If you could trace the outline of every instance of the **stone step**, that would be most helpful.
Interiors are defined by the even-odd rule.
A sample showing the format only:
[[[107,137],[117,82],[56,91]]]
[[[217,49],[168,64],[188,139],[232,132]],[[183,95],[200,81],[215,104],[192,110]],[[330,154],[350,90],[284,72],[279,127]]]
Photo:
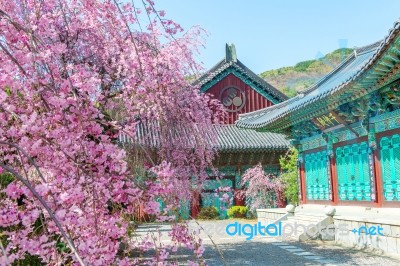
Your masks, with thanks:
[[[295,213],[295,215],[290,217],[286,220],[282,222],[284,233],[290,233],[290,238],[301,241],[304,241],[310,239],[320,238],[328,240],[331,240],[331,237],[327,236],[324,232],[324,228],[326,227],[327,223],[333,223],[333,221],[327,221],[327,216],[321,215],[317,215],[301,213]],[[292,229],[288,229],[288,225],[290,225]]]

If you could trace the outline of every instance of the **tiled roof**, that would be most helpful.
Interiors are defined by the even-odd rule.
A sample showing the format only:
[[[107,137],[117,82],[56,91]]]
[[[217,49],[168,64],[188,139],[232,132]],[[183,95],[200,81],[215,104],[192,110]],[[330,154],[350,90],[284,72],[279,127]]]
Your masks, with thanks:
[[[208,90],[211,86],[213,81],[217,81],[220,78],[228,73],[231,73],[238,76],[238,78],[244,77],[250,81],[252,86],[251,87],[265,97],[266,95],[270,95],[274,98],[273,102],[275,103],[283,101],[289,98],[276,88],[267,82],[248,68],[239,60],[230,56],[225,56],[227,57],[223,59],[203,75],[193,83],[201,87],[201,91],[204,92]]]
[[[259,132],[254,130],[244,129],[239,128],[234,125],[214,125],[214,129],[217,136],[216,149],[220,151],[253,151],[276,150],[284,150],[288,149],[289,145],[289,141],[281,134],[266,132]]]
[[[289,143],[287,139],[281,134],[265,132],[258,132],[253,130],[241,129],[233,125],[213,125],[213,132],[209,137],[209,142],[218,152],[234,152],[257,151],[284,150],[288,149]],[[130,144],[138,143],[141,145],[155,149],[161,146],[160,139],[160,133],[159,128],[156,123],[146,124],[140,123],[137,128],[136,135],[134,140],[123,133],[118,137],[121,144],[132,143]],[[187,134],[183,128],[171,134],[171,137],[178,138],[190,148],[194,148],[195,146],[196,140]]]
[[[300,93],[296,96],[286,101],[273,106],[256,111],[240,115],[236,125],[240,127],[257,129],[274,130],[274,124],[279,122],[285,118],[285,125],[288,126],[296,121],[302,120],[300,116],[306,111],[311,115],[311,112],[317,112],[317,108],[327,108],[327,99],[331,98],[333,99],[332,95],[346,94],[348,92],[353,92],[356,87],[350,88],[350,85],[358,84],[361,88],[366,87],[362,81],[365,77],[366,73],[370,74],[374,81],[377,80],[390,70],[389,66],[383,67],[374,65],[383,55],[387,51],[389,46],[398,36],[400,28],[400,21],[397,21],[387,37],[382,41],[363,47],[354,50],[354,52],[330,73],[308,89]]]

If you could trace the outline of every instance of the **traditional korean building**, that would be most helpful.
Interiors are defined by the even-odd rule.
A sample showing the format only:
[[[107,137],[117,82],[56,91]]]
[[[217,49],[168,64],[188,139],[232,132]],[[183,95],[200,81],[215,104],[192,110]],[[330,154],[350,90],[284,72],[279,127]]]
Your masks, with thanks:
[[[280,174],[279,159],[287,151],[289,143],[283,135],[274,133],[262,133],[251,130],[238,129],[234,124],[240,114],[256,111],[263,108],[272,106],[288,99],[284,94],[261,78],[242,63],[237,57],[235,46],[231,44],[226,44],[226,53],[224,58],[202,76],[193,83],[200,87],[201,93],[207,93],[221,102],[227,113],[222,125],[215,125],[216,134],[218,138],[216,146],[218,155],[213,165],[225,176],[223,180],[213,180],[212,175],[199,199],[199,206],[193,206],[193,210],[208,206],[217,206],[221,211],[223,217],[226,213],[225,208],[221,208],[219,198],[215,196],[214,190],[221,186],[228,186],[236,190],[241,189],[240,183],[242,174],[249,168],[261,163],[267,173]],[[244,202],[236,198],[233,203],[236,205],[244,205]],[[281,200],[280,205],[285,204]]]
[[[368,206],[366,207],[400,207],[400,22],[397,22],[386,38],[382,41],[363,47],[358,48],[334,70],[308,89],[291,99],[267,108],[241,115],[236,123],[238,127],[285,134],[299,150],[299,158],[298,162],[301,203],[306,204]]]
[[[218,154],[213,163],[214,167],[223,175],[222,179],[216,180],[213,171],[210,171],[210,178],[205,185],[201,194],[191,203],[191,207],[182,209],[191,209],[191,215],[195,217],[198,213],[201,207],[214,206],[220,210],[221,217],[226,217],[226,211],[230,206],[220,202],[220,197],[223,193],[217,196],[215,190],[221,187],[229,187],[234,191],[241,189],[241,175],[249,168],[261,163],[267,173],[280,174],[279,159],[288,149],[289,143],[283,134],[273,133],[262,133],[252,130],[240,129],[234,125],[238,115],[254,111],[277,104],[287,99],[285,95],[269,84],[253,72],[237,59],[234,45],[226,45],[226,57],[193,83],[200,87],[202,93],[208,93],[215,99],[219,99],[228,113],[222,124],[212,126],[217,140],[212,142]],[[136,139],[132,140],[124,136],[120,136],[120,142],[126,144],[138,142],[143,146],[156,149],[159,145],[159,139],[153,125],[139,124]],[[234,205],[244,205],[244,201],[234,197],[233,193],[229,193]],[[157,161],[156,152],[153,152],[154,160]],[[280,201],[280,207],[285,203]],[[189,214],[183,214],[185,218]]]

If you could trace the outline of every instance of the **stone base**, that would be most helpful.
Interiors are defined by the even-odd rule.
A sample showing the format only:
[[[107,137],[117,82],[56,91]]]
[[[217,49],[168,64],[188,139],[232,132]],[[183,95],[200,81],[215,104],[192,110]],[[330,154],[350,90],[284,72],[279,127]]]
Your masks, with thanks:
[[[335,217],[335,224],[337,228],[346,228],[343,230],[337,230],[335,236],[335,242],[344,246],[355,247],[363,249],[372,249],[376,251],[380,251],[383,253],[395,254],[400,255],[400,225],[386,222],[383,219],[379,222],[364,218],[362,222],[361,220],[356,218],[352,219],[349,217]],[[378,234],[378,230],[382,235]]]

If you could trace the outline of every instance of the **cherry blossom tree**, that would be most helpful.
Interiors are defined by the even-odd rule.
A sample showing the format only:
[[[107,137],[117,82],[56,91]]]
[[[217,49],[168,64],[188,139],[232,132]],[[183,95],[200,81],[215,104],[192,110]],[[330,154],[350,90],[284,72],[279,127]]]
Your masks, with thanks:
[[[193,260],[200,264],[203,247],[200,239],[183,224],[174,224],[170,235],[172,244],[166,245],[150,239],[135,239],[131,237],[130,221],[137,207],[142,204],[147,212],[161,221],[175,219],[168,213],[182,200],[190,199],[193,188],[201,189],[201,184],[207,177],[206,168],[210,167],[214,154],[210,141],[213,137],[210,128],[214,118],[211,109],[219,109],[217,103],[191,86],[186,78],[197,72],[199,68],[192,57],[202,43],[203,30],[195,27],[186,32],[176,23],[165,18],[165,12],[157,10],[153,0],[133,1],[121,3],[109,0],[19,0],[21,1],[0,1],[0,171],[12,175],[13,179],[0,193],[0,229],[5,239],[0,246],[0,265],[11,264],[29,255],[38,257],[43,263],[55,265],[77,264],[86,265],[113,265],[154,264],[163,265],[168,258],[181,245],[193,250]],[[118,137],[122,135],[135,139],[137,127],[155,122],[158,139],[156,157],[139,144],[128,149],[120,145]],[[152,249],[158,250],[149,260],[130,255]],[[159,199],[166,204],[166,212],[160,211]],[[141,161],[132,155],[134,151],[141,150]],[[145,176],[138,175],[137,168],[144,169]]]
[[[270,174],[266,174],[262,167],[260,163],[258,165],[249,169],[244,173],[242,177],[241,184],[245,189],[239,192],[238,196],[243,198],[244,196],[246,199],[246,203],[251,211],[261,208],[272,208],[278,206],[278,201],[282,198],[283,192],[284,187],[282,181],[275,175]]]

